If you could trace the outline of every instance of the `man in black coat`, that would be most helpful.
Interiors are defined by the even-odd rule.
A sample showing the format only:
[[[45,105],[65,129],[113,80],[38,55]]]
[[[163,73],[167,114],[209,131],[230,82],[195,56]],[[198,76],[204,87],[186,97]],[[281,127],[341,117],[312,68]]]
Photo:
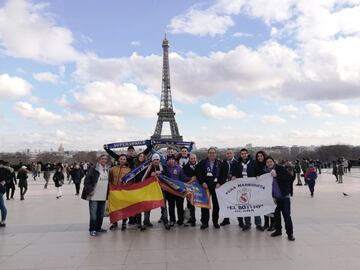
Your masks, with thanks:
[[[229,181],[233,180],[237,178],[241,178],[242,177],[240,165],[238,161],[234,158],[234,151],[230,148],[226,150],[226,157],[221,164],[220,169],[219,184],[222,185]],[[230,219],[228,218],[223,218],[225,219],[221,222],[220,226],[225,226],[230,224]]]
[[[249,153],[247,149],[244,148],[240,150],[240,161],[239,159],[241,173],[243,178],[252,177],[256,177],[258,173],[258,168],[256,163],[249,155]],[[239,219],[238,217],[239,225],[243,231],[247,231],[247,230],[251,229],[251,217],[246,217],[244,218],[240,217]],[[256,215],[255,220],[255,224],[257,229],[261,231],[265,231],[264,230],[261,224],[261,217]],[[244,222],[245,219],[245,224]]]
[[[183,172],[187,179],[186,180],[187,182],[196,180],[196,174],[197,156],[194,154],[190,154],[189,158],[189,162],[183,167]],[[195,206],[191,204],[189,200],[187,200],[187,208],[189,209],[190,213],[190,220],[187,222],[193,227],[197,226],[196,225]]]
[[[4,164],[10,168],[10,175],[8,175],[8,180],[6,184],[6,196],[7,200],[14,199],[15,188],[16,184],[17,184],[15,171],[11,168],[9,163]]]
[[[75,185],[76,191],[76,195],[79,195],[80,189],[81,181],[84,176],[84,172],[83,170],[78,163],[75,163],[73,167],[71,168],[70,172],[71,178],[73,181]]]
[[[12,169],[8,166],[7,165],[8,163],[1,160],[0,161],[0,210],[1,214],[0,227],[5,227],[6,225],[7,210],[5,204],[4,199],[4,195],[6,192],[6,184],[10,181]]]
[[[220,187],[220,183],[218,181],[220,172],[221,160],[217,159],[216,148],[212,147],[208,149],[208,157],[200,162],[196,167],[196,177],[200,183],[204,188],[209,190],[212,201],[212,207],[213,205],[212,214],[212,219],[214,228],[219,229],[220,225],[218,224],[219,214],[219,206],[217,196],[215,191],[216,187]],[[205,208],[201,208],[201,223],[202,221],[201,230],[208,228],[208,225],[210,217],[210,213],[209,209]]]

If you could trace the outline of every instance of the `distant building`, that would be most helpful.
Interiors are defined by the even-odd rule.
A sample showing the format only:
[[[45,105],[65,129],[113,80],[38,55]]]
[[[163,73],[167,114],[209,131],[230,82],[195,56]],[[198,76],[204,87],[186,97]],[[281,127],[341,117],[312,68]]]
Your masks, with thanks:
[[[63,144],[61,143],[58,149],[59,154],[64,154],[65,150]]]

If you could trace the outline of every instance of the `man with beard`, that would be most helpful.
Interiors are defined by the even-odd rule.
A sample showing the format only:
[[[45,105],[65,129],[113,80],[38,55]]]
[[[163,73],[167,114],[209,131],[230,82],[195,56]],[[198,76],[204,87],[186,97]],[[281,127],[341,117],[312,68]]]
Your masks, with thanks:
[[[222,185],[229,181],[242,177],[242,174],[241,174],[239,162],[234,158],[234,154],[233,150],[229,148],[229,149],[226,150],[226,157],[221,164],[220,170],[219,183],[221,185]],[[230,219],[228,218],[223,218],[225,219],[221,222],[220,226],[225,226],[230,224]]]
[[[242,178],[252,177],[256,177],[258,173],[258,169],[256,164],[254,160],[250,157],[247,149],[243,148],[240,152],[240,161],[239,159],[242,176]],[[247,231],[247,230],[251,229],[251,217],[246,217],[244,218],[240,217],[239,219],[238,217],[239,225],[243,231]],[[257,229],[261,231],[265,231],[264,230],[261,224],[261,217],[256,215],[255,220],[255,224]],[[245,219],[245,224],[244,222]]]

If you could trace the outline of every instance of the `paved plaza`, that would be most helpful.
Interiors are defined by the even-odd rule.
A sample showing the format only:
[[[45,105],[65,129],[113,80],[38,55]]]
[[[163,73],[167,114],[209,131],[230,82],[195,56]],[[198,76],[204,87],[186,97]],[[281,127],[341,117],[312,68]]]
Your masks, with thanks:
[[[29,190],[25,201],[20,201],[17,189],[16,200],[6,201],[8,209],[7,227],[0,230],[0,269],[143,269],[147,270],[180,269],[193,270],[263,269],[290,269],[360,269],[360,171],[356,170],[350,175],[345,175],[344,184],[336,184],[333,176],[327,173],[320,175],[317,183],[315,197],[311,199],[306,186],[300,187],[294,186],[295,192],[292,202],[292,212],[296,241],[290,243],[285,236],[273,239],[268,232],[259,232],[254,229],[247,232],[241,232],[235,219],[230,226],[216,230],[210,227],[207,231],[201,231],[199,227],[193,228],[176,227],[170,231],[165,231],[157,222],[160,213],[158,209],[152,212],[152,221],[156,227],[142,232],[131,227],[126,231],[112,231],[95,238],[88,236],[88,204],[75,195],[75,186],[65,184],[63,198],[57,200],[55,187],[51,185],[47,190],[43,190],[43,180],[29,180]],[[110,222],[106,218],[104,227],[108,228]],[[350,195],[345,198],[343,191]],[[198,221],[200,211],[197,211]]]

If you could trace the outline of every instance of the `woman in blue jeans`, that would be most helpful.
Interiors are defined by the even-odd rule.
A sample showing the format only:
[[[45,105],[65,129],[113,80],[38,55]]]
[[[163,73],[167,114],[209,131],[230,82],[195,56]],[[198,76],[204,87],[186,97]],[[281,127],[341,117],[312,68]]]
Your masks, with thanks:
[[[275,201],[276,205],[275,214],[274,212],[275,220],[275,231],[271,234],[271,238],[272,237],[282,236],[281,213],[284,219],[286,232],[288,236],[288,241],[294,241],[295,239],[293,232],[293,225],[291,217],[291,206],[290,201],[291,187],[294,180],[294,176],[283,166],[277,165],[272,157],[268,156],[266,159],[266,170],[272,174],[273,180],[272,189],[273,197]]]

